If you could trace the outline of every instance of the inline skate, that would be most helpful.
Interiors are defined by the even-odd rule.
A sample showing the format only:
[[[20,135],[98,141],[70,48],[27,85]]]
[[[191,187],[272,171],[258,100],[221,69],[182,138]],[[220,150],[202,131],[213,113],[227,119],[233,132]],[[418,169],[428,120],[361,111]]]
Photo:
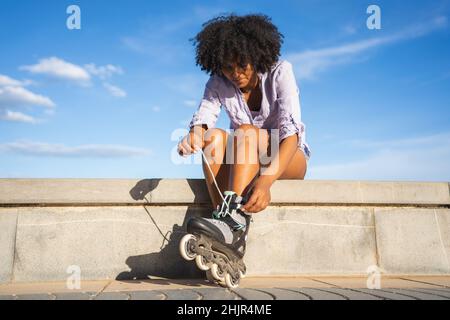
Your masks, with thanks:
[[[243,261],[246,248],[246,243],[251,217],[239,209],[246,203],[247,199],[238,195],[232,191],[225,191],[222,204],[217,206],[216,210],[213,211],[212,218],[206,218],[196,217],[189,220],[187,224],[187,234],[180,240],[179,249],[182,257],[186,260],[190,261],[195,260],[196,264],[199,269],[208,272],[207,276],[211,277],[221,285],[230,288],[235,288],[239,285],[240,279],[244,277],[246,273],[246,267]]]

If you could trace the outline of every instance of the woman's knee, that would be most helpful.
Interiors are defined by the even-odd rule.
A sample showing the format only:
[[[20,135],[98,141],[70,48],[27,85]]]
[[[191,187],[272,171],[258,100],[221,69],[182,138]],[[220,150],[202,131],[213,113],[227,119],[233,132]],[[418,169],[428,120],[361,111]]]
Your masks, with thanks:
[[[206,131],[204,136],[205,146],[210,144],[212,143],[216,144],[220,142],[224,142],[227,140],[228,134],[225,130],[218,128],[211,128]]]

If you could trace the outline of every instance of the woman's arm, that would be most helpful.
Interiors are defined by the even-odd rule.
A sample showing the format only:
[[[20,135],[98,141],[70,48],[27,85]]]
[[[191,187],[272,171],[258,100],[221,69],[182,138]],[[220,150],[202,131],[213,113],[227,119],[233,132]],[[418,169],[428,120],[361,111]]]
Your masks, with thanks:
[[[253,193],[244,208],[247,212],[254,213],[264,210],[270,204],[270,188],[274,182],[281,176],[289,164],[296,151],[302,129],[300,121],[301,115],[300,109],[299,92],[292,66],[289,62],[285,61],[280,65],[279,72],[274,80],[276,84],[276,90],[278,109],[278,118],[279,140],[281,142],[279,146],[278,154],[274,156],[271,163],[268,168],[263,170],[260,177],[257,179],[253,188]]]

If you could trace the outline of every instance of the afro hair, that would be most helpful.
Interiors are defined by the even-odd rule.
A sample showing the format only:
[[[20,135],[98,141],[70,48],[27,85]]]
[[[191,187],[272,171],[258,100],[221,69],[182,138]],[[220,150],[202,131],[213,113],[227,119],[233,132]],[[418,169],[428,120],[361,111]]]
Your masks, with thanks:
[[[223,76],[222,69],[232,63],[236,62],[239,66],[243,67],[250,63],[257,72],[266,73],[278,60],[280,55],[280,51],[284,36],[281,34],[268,16],[260,14],[252,14],[243,16],[239,16],[232,14],[219,16],[208,21],[202,25],[202,29],[194,38],[190,39],[196,47],[196,65],[200,66],[202,71],[206,71],[209,75],[216,75]]]

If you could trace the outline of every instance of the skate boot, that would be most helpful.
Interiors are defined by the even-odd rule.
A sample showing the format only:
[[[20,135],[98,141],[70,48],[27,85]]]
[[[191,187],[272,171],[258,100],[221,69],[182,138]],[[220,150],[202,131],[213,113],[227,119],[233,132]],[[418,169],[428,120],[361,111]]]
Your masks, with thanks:
[[[184,236],[180,242],[179,250],[182,256],[185,260],[195,260],[197,266],[200,270],[207,271],[209,275],[222,285],[231,288],[236,288],[239,284],[240,279],[245,276],[246,271],[246,267],[243,260],[246,248],[246,242],[251,218],[240,209],[245,203],[247,199],[239,196],[233,191],[224,191],[224,201],[213,211],[212,218],[206,218],[196,217],[189,220],[187,224],[187,228],[188,234]]]

